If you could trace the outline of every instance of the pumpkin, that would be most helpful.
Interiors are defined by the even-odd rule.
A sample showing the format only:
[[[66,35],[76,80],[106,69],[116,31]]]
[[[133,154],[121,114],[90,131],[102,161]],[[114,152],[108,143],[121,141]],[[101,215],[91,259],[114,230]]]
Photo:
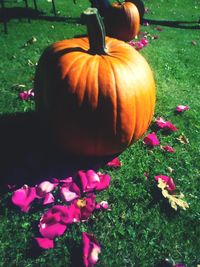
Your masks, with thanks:
[[[42,55],[38,63],[36,71],[34,88],[35,92],[36,111],[40,117],[47,121],[48,130],[57,146],[65,152],[83,156],[107,156],[122,152],[129,146],[141,137],[147,129],[152,119],[155,103],[155,84],[152,72],[144,57],[131,46],[125,42],[109,37],[105,37],[104,26],[96,8],[89,8],[82,14],[88,30],[88,37],[70,39],[57,42],[47,48]]]
[[[130,2],[126,2],[120,3],[121,2],[114,3],[111,5],[108,0],[90,0],[92,5],[92,7],[94,7],[98,9],[100,14],[104,19],[106,34],[108,36],[119,39],[125,41],[129,41],[131,40],[138,34],[140,26],[140,17],[139,12],[137,8],[134,4]]]
[[[125,2],[130,2],[134,4],[137,8],[139,12],[140,18],[140,23],[142,22],[145,11],[145,7],[143,1],[139,0],[125,0]]]

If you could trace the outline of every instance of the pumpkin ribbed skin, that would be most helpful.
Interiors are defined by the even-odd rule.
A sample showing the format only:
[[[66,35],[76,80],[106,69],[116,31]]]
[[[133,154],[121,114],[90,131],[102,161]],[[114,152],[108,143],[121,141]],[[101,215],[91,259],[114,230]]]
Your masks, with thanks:
[[[118,3],[113,3],[111,7],[105,15],[104,19],[105,21],[106,32],[108,36],[119,39],[119,40],[128,41],[132,40],[138,33],[140,28],[140,17],[139,12],[137,8],[133,3],[129,2],[124,2],[120,4]]]
[[[121,152],[143,135],[151,122],[154,111],[155,101],[155,85],[151,69],[144,58],[132,47],[124,42],[112,38],[106,37],[106,42],[107,54],[95,55],[88,52],[89,46],[88,38],[77,38],[61,41],[54,44],[46,49],[40,59],[38,65],[35,78],[35,92],[36,110],[41,115],[47,118],[58,145],[65,151],[80,155],[91,156],[102,156],[111,155]]]

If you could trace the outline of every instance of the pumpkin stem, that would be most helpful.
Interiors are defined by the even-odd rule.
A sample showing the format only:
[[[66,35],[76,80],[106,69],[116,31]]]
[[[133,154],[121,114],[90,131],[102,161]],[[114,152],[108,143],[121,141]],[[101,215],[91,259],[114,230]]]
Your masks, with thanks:
[[[90,0],[91,4],[91,7],[96,8],[97,8],[101,16],[104,17],[108,14],[107,13],[109,10],[111,6],[110,2],[108,1],[110,0]]]
[[[87,8],[82,14],[82,16],[83,20],[87,27],[88,35],[89,42],[90,46],[89,52],[92,54],[106,54],[105,37],[105,29],[103,21],[101,17],[96,8]]]

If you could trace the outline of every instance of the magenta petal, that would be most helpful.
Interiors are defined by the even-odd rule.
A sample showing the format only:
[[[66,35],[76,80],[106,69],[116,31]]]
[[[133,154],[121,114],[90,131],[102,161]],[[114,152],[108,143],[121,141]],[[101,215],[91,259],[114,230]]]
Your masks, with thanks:
[[[54,196],[50,193],[47,193],[45,196],[43,203],[45,205],[53,203],[55,199],[54,200]]]
[[[44,249],[49,249],[54,248],[54,244],[53,240],[46,238],[36,238],[34,239],[38,242],[37,243],[39,246],[40,247]]]
[[[166,124],[166,125],[165,129],[170,130],[174,132],[178,130],[171,122],[167,121]]]
[[[162,129],[164,129],[166,126],[166,122],[162,117],[158,117],[155,122],[156,122],[157,126]]]
[[[72,177],[69,177],[59,180],[59,182],[66,183],[72,183],[73,181]]]
[[[166,146],[161,146],[162,149],[170,153],[174,153],[176,151],[173,149],[174,148],[168,145]]]
[[[86,198],[85,197],[86,205],[80,209],[81,215],[81,220],[87,220],[90,216],[94,210],[96,205],[95,200],[96,202],[96,195],[95,195],[91,193],[92,194],[88,194]]]
[[[34,187],[29,187],[28,185],[24,185],[23,187],[13,192],[12,199],[11,199],[13,204],[20,207],[22,211],[27,212],[29,211],[30,206],[31,202],[35,199],[36,195],[36,191]]]
[[[143,143],[146,145],[153,146],[158,146],[160,143],[155,133],[154,132],[150,134],[149,134],[143,139]]]
[[[169,121],[165,121],[162,117],[160,117],[156,119],[156,123],[159,128],[167,130],[175,131],[179,130]]]
[[[144,46],[142,42],[140,41],[138,42],[137,42],[135,46],[136,50],[138,50],[138,51],[142,49]]]
[[[109,187],[110,183],[110,176],[107,174],[105,174],[97,173],[100,179],[100,182],[97,183],[95,189],[96,190],[101,191],[99,190],[104,190]]]
[[[29,95],[27,91],[23,91],[25,92],[20,92],[19,95],[20,99],[24,100],[28,100],[29,99]]]
[[[121,163],[118,157],[117,157],[113,159],[106,164],[106,166],[110,167],[117,168],[121,167],[122,164]]]
[[[98,242],[94,236],[94,235],[84,232],[82,233],[83,251],[83,262],[85,267],[92,267],[97,263],[98,259],[98,255],[101,251],[101,250],[100,246]]]
[[[176,188],[174,182],[172,178],[164,175],[158,175],[154,177],[157,182],[159,178],[160,179],[161,179],[167,184],[168,188],[167,187],[168,191],[172,191],[176,190]]]
[[[147,39],[143,37],[140,42],[144,45],[142,46],[147,46],[149,42],[148,41]]]
[[[54,239],[56,237],[63,235],[66,230],[67,226],[60,223],[55,223],[57,222],[50,224],[48,224],[42,223],[39,230],[42,236],[47,238],[50,239]]]
[[[73,201],[74,199],[79,198],[81,194],[80,195],[80,190],[78,186],[73,182],[69,182],[64,184],[63,184],[61,188],[60,187],[60,192],[63,199],[67,202]]]
[[[37,196],[40,197],[38,198],[43,197],[48,193],[54,190],[57,185],[57,184],[49,182],[50,181],[44,181],[37,186],[36,185],[36,190]]]
[[[85,172],[83,171],[79,171],[78,174],[80,178],[82,186],[82,189],[84,193],[87,192],[91,192],[95,190],[103,190],[107,188],[109,186],[110,182],[110,176],[106,174],[96,173],[96,172],[92,170],[89,170]]]
[[[175,110],[180,113],[184,111],[189,110],[189,107],[187,106],[182,105],[178,105]]]
[[[102,201],[98,203],[97,203],[95,207],[95,209],[100,210],[100,209],[105,210],[106,210],[110,207],[109,206],[107,201]]]

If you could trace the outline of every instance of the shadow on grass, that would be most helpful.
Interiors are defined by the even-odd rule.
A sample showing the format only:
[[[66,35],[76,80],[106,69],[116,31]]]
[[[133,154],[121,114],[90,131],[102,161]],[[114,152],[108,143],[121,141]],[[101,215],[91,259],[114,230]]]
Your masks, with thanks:
[[[32,113],[20,113],[13,115],[6,115],[0,116],[0,151],[1,149],[0,158],[0,187],[3,192],[8,189],[8,184],[14,184],[18,187],[24,184],[34,185],[44,180],[48,180],[55,177],[58,178],[62,178],[70,176],[74,176],[79,169],[92,169],[97,170],[113,157],[98,158],[84,157],[80,157],[64,154],[57,150],[51,142],[47,131],[37,118],[35,113],[31,112]]]
[[[42,20],[55,21],[64,21],[68,23],[78,23],[80,22],[80,18],[74,18],[63,16],[57,16],[51,15],[53,16],[46,15],[43,11],[35,10],[37,9],[27,8],[17,7],[13,7],[7,8],[7,7],[3,10],[1,7],[0,10],[0,21],[3,21],[3,17],[5,21],[8,21],[12,19],[20,19],[25,18]]]
[[[200,22],[198,21],[177,21],[161,20],[144,19],[143,19],[142,23],[146,23],[147,22],[151,25],[158,25],[170,27],[184,29],[194,29],[199,30],[200,28]]]
[[[179,210],[175,211],[170,205],[167,199],[166,200],[162,194],[161,190],[153,183],[149,185],[147,189],[150,193],[152,197],[152,200],[149,205],[148,208],[151,209],[151,208],[159,203],[160,211],[160,213],[167,217],[169,219],[175,218],[179,214]]]

